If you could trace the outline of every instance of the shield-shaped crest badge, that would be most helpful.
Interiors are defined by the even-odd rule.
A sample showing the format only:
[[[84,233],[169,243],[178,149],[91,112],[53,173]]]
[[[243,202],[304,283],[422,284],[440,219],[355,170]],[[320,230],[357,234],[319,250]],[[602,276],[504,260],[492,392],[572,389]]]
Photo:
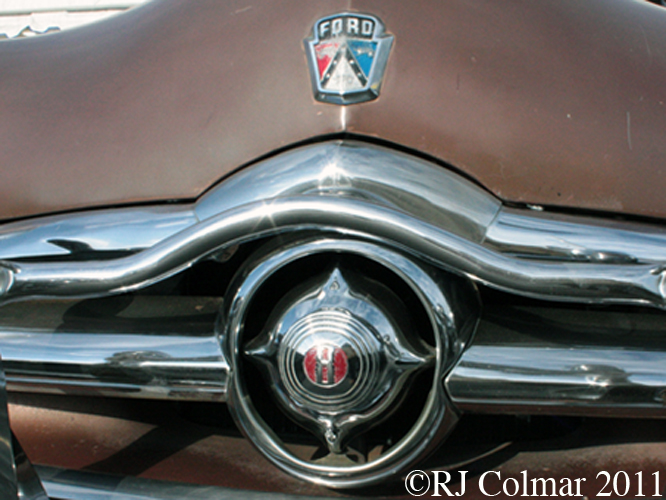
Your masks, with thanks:
[[[366,14],[343,13],[321,19],[314,24],[312,37],[304,41],[308,59],[315,98],[322,102],[345,105],[363,102],[375,99],[379,94],[385,69],[393,41],[393,36],[386,34],[382,23],[378,18]]]

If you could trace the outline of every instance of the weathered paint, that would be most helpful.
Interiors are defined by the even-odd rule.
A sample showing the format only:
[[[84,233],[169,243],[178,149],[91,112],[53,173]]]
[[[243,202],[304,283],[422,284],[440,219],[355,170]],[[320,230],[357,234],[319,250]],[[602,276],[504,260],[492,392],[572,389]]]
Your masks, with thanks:
[[[345,132],[382,139],[430,155],[466,173],[504,200],[666,218],[666,85],[666,9],[638,0],[450,0],[446,2],[385,0],[331,0],[316,2],[256,0],[203,1],[160,0],[98,24],[36,39],[0,42],[0,220],[86,207],[195,198],[217,181],[246,164],[279,149],[325,135]],[[346,10],[373,13],[396,38],[379,100],[345,107],[317,103],[313,98],[303,44],[317,18]]]

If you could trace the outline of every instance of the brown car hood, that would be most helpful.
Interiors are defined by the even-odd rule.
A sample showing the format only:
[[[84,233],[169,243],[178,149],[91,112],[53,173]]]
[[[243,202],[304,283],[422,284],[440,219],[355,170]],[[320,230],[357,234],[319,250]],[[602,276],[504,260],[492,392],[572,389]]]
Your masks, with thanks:
[[[161,200],[192,199],[232,171],[278,149],[310,139],[344,132],[381,139],[428,154],[466,173],[504,200],[660,217],[666,217],[666,9],[638,0],[461,0],[433,1],[376,0],[284,1],[256,0],[159,0],[96,25],[34,39],[0,42],[0,218],[6,219],[79,208]],[[395,39],[380,98],[373,102],[343,107],[318,103],[313,97],[303,44],[317,18],[348,10],[379,16]]]

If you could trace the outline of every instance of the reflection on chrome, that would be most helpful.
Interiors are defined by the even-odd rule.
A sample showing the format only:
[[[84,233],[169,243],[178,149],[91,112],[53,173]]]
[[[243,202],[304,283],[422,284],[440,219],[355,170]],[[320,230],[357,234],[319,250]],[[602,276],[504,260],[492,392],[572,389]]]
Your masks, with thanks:
[[[216,296],[213,318],[205,328],[187,323],[182,330],[154,331],[144,322],[145,331],[76,331],[63,326],[48,329],[4,323],[0,327],[0,344],[10,390],[127,397],[222,401],[229,399],[239,425],[274,463],[298,477],[329,486],[357,486],[377,481],[425,455],[454,424],[460,411],[499,413],[544,413],[666,416],[666,353],[656,323],[666,307],[666,231],[658,226],[503,207],[500,201],[473,183],[437,165],[385,148],[346,141],[331,141],[287,152],[239,171],[193,203],[181,206],[128,208],[49,217],[5,225],[0,232],[0,300],[6,317],[11,308],[25,304],[37,311],[48,297],[59,303],[95,297],[109,297],[143,289],[209,259],[221,264],[247,254],[243,244],[273,237],[271,252],[229,268],[230,276],[241,267],[224,300]],[[260,358],[271,345],[270,324],[254,346],[243,345],[240,335],[248,301],[269,275],[288,263],[322,252],[357,255],[393,273],[414,292],[429,317],[437,344],[419,354],[424,373],[436,373],[424,411],[411,431],[378,459],[344,468],[295,459],[254,409],[239,370],[242,355]],[[502,334],[488,342],[472,335],[479,317],[478,291],[544,300],[539,306],[550,313],[533,313],[523,322],[505,320],[493,325]],[[612,325],[574,324],[589,304],[632,306],[626,314],[634,318],[639,305],[653,313],[641,332],[653,343],[624,348]],[[336,454],[345,442],[326,435],[334,426],[321,426],[328,410],[307,408],[278,378],[272,385],[295,419],[303,423],[303,411]],[[364,418],[378,422],[394,395],[390,390],[372,392],[378,398],[389,396],[385,406],[373,402],[349,409],[361,429]],[[353,377],[363,368],[355,356],[365,355],[341,334],[324,338],[327,348],[344,350]],[[284,345],[301,363],[314,346],[300,344]],[[570,334],[569,343],[553,336],[543,341],[544,324]],[[559,318],[561,310],[552,308],[555,301],[575,304],[571,317]],[[354,319],[376,328],[377,315],[353,314]],[[362,334],[358,337],[378,340],[400,329],[381,329],[381,334]],[[345,299],[345,315],[357,304],[370,301]],[[400,372],[386,377],[401,390]],[[282,365],[270,359],[267,370],[272,373]],[[331,318],[312,309],[312,319]],[[601,328],[605,337],[588,341]],[[288,325],[300,328],[301,315]],[[302,297],[291,304],[301,307],[307,300]],[[346,270],[330,267],[343,276]],[[295,374],[305,381],[303,370]]]
[[[648,414],[666,416],[666,406],[663,396],[666,386],[666,351],[641,350],[615,347],[553,347],[494,345],[473,345],[465,353],[447,379],[447,387],[456,406],[463,410],[496,413],[534,413],[546,407],[559,413],[597,413],[608,415]]]
[[[51,333],[2,330],[0,334],[0,344],[5,361],[8,388],[14,391],[159,399],[210,401],[224,401],[226,397],[226,382],[228,366],[221,353],[218,340],[215,336],[203,337],[85,333]]]
[[[11,429],[8,416],[7,397],[5,378],[2,362],[0,360],[0,498],[10,500],[48,500],[39,478]]]
[[[662,308],[666,306],[663,287],[665,269],[659,264],[601,264],[584,262],[562,266],[559,262],[520,259],[497,253],[426,222],[418,220],[397,210],[357,200],[321,196],[277,199],[269,203],[259,202],[226,212],[195,225],[141,252],[122,258],[104,261],[48,263],[4,263],[4,272],[8,285],[2,296],[5,300],[24,297],[77,297],[115,294],[142,288],[175,274],[222,247],[246,242],[260,237],[288,232],[313,230],[351,234],[363,239],[379,239],[386,245],[405,249],[414,255],[492,287],[522,295],[550,300],[590,303],[646,304]]]
[[[423,458],[452,430],[458,419],[458,413],[450,403],[443,384],[444,376],[460,354],[473,332],[478,305],[475,289],[462,279],[435,280],[429,267],[422,267],[400,253],[370,243],[343,239],[313,239],[260,250],[238,272],[225,300],[225,313],[220,325],[225,355],[230,365],[229,392],[230,409],[242,431],[273,463],[296,477],[329,487],[349,488],[375,484]],[[435,344],[430,348],[424,344],[416,331],[403,332],[387,327],[382,329],[374,353],[379,361],[384,358],[387,365],[384,370],[367,374],[366,387],[374,383],[389,384],[385,392],[374,388],[369,395],[345,401],[338,407],[328,409],[321,401],[321,395],[310,391],[310,397],[317,397],[318,403],[293,396],[293,389],[276,375],[270,385],[292,417],[299,417],[306,425],[315,419],[314,433],[321,435],[327,431],[326,419],[331,417],[352,418],[366,430],[384,419],[386,412],[399,410],[391,404],[397,400],[397,393],[408,383],[407,376],[417,368],[433,367],[427,397],[415,423],[397,442],[378,457],[364,463],[304,460],[294,455],[256,408],[252,398],[253,389],[243,379],[243,353],[247,354],[243,339],[253,300],[271,277],[285,268],[311,256],[321,254],[344,256],[353,255],[394,274],[414,293],[426,312]],[[338,283],[341,294],[334,294],[335,311],[370,324],[377,316],[375,307],[368,307],[367,291],[356,295],[346,292],[345,285]],[[318,294],[321,283],[317,283],[315,294],[311,290],[286,305],[282,302],[275,328],[281,329],[283,318],[304,312],[306,320],[323,310],[331,314],[330,304],[320,310],[317,299],[307,299]],[[267,339],[260,338],[259,345],[253,345],[249,354],[255,356],[261,352]],[[330,442],[331,454],[339,454],[344,443]],[[316,339],[322,334],[315,325],[305,334]],[[263,364],[269,371],[278,369],[271,362]],[[328,328],[328,332],[341,332],[339,327]],[[430,352],[437,352],[436,360],[428,356]],[[357,335],[354,340],[358,343],[365,340]],[[462,299],[451,304],[450,297]],[[410,362],[411,368],[397,365]],[[379,301],[381,297],[377,293],[372,299]],[[391,302],[382,301],[385,309]],[[346,432],[345,427],[333,431]],[[337,398],[329,393],[328,400]]]
[[[154,230],[149,230],[151,210],[132,211],[106,211],[75,216],[70,221],[61,216],[14,226],[15,236],[8,225],[3,234],[7,242],[15,241],[3,255],[14,258],[20,249],[25,257],[43,256],[48,247],[58,256],[67,251],[74,262],[7,262],[1,267],[0,292],[4,298],[37,296],[97,296],[141,288],[172,275],[219,249],[268,235],[307,230],[353,233],[361,238],[380,239],[387,246],[405,249],[417,256],[501,290],[551,300],[608,303],[643,304],[664,307],[663,270],[660,263],[665,261],[666,233],[653,227],[595,224],[585,219],[580,224],[570,217],[560,221],[547,215],[503,210],[498,200],[472,183],[436,165],[379,147],[352,142],[329,142],[289,152],[246,169],[228,179],[194,205],[174,210],[155,210]],[[141,216],[128,232],[124,223],[136,213]],[[102,232],[104,238],[86,236],[90,227]],[[77,259],[76,250],[87,249],[84,261]],[[109,249],[126,252],[123,257],[103,252]],[[58,236],[61,227],[67,228],[63,237]],[[571,265],[561,266],[561,260],[569,260]]]

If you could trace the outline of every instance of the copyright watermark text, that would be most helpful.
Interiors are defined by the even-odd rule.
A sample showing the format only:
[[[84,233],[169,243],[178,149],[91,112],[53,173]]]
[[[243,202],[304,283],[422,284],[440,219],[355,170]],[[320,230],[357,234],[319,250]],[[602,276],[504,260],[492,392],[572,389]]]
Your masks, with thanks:
[[[644,476],[643,472],[629,473],[622,471],[614,472],[600,471],[594,479],[595,491],[583,493],[587,478],[558,478],[530,477],[527,471],[523,471],[516,477],[503,477],[501,471],[487,471],[479,476],[477,486],[481,494],[488,497],[533,497],[571,497],[580,498],[585,496],[608,497],[614,498],[631,496],[636,497],[661,497],[660,472]],[[432,496],[461,497],[466,493],[468,479],[468,471],[432,471],[428,473],[420,470],[413,470],[405,477],[405,488],[409,494],[416,497],[428,494]]]

